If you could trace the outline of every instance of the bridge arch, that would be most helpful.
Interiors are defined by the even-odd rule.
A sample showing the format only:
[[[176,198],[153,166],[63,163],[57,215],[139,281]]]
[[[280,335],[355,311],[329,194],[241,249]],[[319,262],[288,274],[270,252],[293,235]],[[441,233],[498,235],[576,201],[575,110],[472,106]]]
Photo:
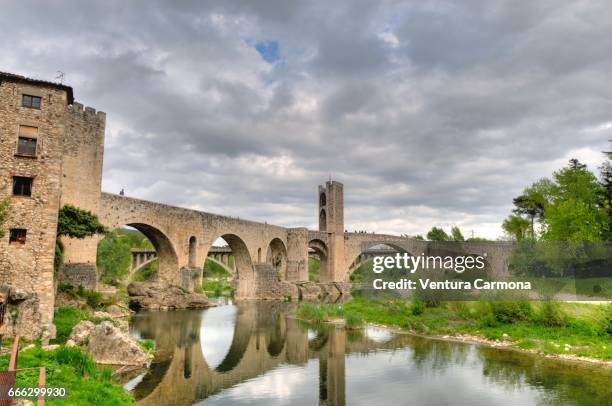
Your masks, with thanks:
[[[254,266],[250,251],[245,241],[239,236],[233,233],[225,233],[213,239],[213,242],[219,239],[224,240],[230,248],[234,259],[234,267],[235,269],[234,278],[236,285],[236,297],[241,298],[249,298],[254,297],[255,289],[255,277]]]
[[[329,271],[328,260],[329,256],[329,252],[327,244],[323,241],[319,239],[311,239],[308,244],[308,249],[313,250],[315,254],[319,257],[319,280],[327,280],[321,277],[327,276]]]
[[[283,278],[285,278],[287,266],[287,250],[284,242],[280,238],[276,237],[269,242],[266,255],[266,263],[270,264],[276,272],[278,276],[279,275]]]
[[[171,284],[176,284],[179,279],[178,268],[179,270],[179,262],[176,248],[170,239],[160,228],[144,222],[126,222],[124,225],[135,229],[142,233],[152,244],[157,254],[157,258],[159,266],[157,278],[161,279]]]

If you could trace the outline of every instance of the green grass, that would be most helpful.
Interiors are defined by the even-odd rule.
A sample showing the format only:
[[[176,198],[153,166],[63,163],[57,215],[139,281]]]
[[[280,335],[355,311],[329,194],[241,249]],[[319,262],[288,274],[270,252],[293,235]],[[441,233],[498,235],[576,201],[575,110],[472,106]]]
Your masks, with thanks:
[[[90,307],[96,310],[102,310],[108,306],[117,303],[117,298],[113,297],[108,297],[99,292],[94,290],[90,290],[84,289],[81,285],[77,288],[71,285],[65,284],[60,284],[58,287],[58,291],[63,292],[75,298],[80,298],[84,299]]]
[[[140,347],[147,353],[152,353],[155,349],[156,344],[155,340],[151,339],[140,339],[138,342]]]
[[[52,351],[44,351],[39,346],[19,352],[18,368],[34,368],[42,366],[46,366],[46,387],[62,387],[67,389],[67,399],[56,400],[50,399],[46,400],[44,404],[55,405],[134,405],[133,398],[119,385],[112,381],[110,367],[97,367],[90,355],[78,348],[74,347],[70,348],[62,346]],[[38,386],[38,369],[19,371],[17,375],[17,386],[23,387],[28,386]],[[6,370],[8,366],[9,355],[0,357],[0,369]]]
[[[54,323],[56,327],[56,338],[51,342],[60,344],[66,342],[74,326],[83,320],[87,320],[91,321],[96,325],[105,319],[95,317],[88,311],[81,309],[69,307],[60,307],[55,309],[54,318]],[[113,319],[105,318],[108,320],[114,323]]]
[[[612,360],[612,304],[604,305],[557,302],[444,302],[437,306],[428,307],[424,302],[394,299],[390,300],[376,300],[361,298],[355,298],[341,306],[329,305],[301,304],[297,311],[298,317],[318,322],[339,317],[350,319],[396,327],[430,335],[444,335],[469,334],[493,340],[509,340],[511,347],[534,350],[544,353],[570,354],[606,360]]]
[[[225,296],[230,297],[234,295],[234,290],[231,286],[231,282],[228,278],[216,277],[209,278],[203,278],[202,289],[209,297],[218,297]]]

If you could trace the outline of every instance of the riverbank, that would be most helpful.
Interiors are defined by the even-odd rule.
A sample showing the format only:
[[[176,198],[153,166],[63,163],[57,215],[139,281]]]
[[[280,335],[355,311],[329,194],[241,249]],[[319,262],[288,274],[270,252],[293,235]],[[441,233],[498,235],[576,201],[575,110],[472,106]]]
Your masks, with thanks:
[[[564,359],[573,359],[612,366],[612,305],[556,302],[448,302],[436,304],[416,301],[356,298],[342,305],[301,304],[297,311],[298,317],[317,322],[345,319],[348,328],[359,328],[364,323],[392,328],[400,331],[427,337],[454,341],[475,342],[496,347],[501,347]]]

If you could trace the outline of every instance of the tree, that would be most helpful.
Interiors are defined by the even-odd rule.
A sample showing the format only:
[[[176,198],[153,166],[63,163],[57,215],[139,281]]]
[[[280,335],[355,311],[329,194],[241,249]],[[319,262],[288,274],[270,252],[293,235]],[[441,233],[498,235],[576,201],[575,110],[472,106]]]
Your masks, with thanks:
[[[520,241],[524,239],[530,226],[530,222],[520,216],[516,215],[511,215],[503,221],[502,227],[506,233],[514,239]]]
[[[59,210],[57,236],[66,236],[80,239],[97,234],[101,234],[105,233],[106,229],[99,221],[97,216],[88,211],[83,210],[71,205],[65,205]]]
[[[115,230],[106,234],[105,238],[100,241],[98,245],[97,258],[97,266],[100,270],[102,279],[105,283],[117,284],[128,274],[131,260],[131,246],[128,240],[125,236],[120,235],[118,231]]]
[[[550,204],[551,195],[553,188],[553,183],[549,179],[543,178],[525,189],[521,195],[513,199],[513,204],[515,205],[514,214],[527,216],[530,222],[530,232],[532,238],[535,238],[535,232],[534,223],[536,219],[541,222],[543,221],[545,208]]]
[[[586,166],[575,159],[571,159],[568,166],[554,173],[554,186],[552,192],[552,203],[546,207],[545,215],[546,230],[542,238],[551,241],[602,241],[609,230],[609,218],[605,209],[600,205],[603,188],[593,173],[588,170]]]
[[[454,241],[465,241],[465,239],[460,230],[457,226],[453,226],[451,229],[451,234],[453,242]]]
[[[612,151],[603,152],[607,156],[607,160],[600,167],[602,193],[600,199],[600,206],[607,212],[609,229],[605,236],[605,240],[609,241],[612,240],[612,165],[610,161],[612,158]],[[610,141],[612,145],[612,140],[610,140]]]
[[[450,240],[450,238],[442,228],[435,227],[431,227],[433,228],[427,233],[427,239],[431,241],[446,241]]]
[[[0,202],[0,238],[4,238],[5,232],[3,228],[4,223],[5,223],[8,216],[10,205],[10,201],[8,198],[1,201]]]

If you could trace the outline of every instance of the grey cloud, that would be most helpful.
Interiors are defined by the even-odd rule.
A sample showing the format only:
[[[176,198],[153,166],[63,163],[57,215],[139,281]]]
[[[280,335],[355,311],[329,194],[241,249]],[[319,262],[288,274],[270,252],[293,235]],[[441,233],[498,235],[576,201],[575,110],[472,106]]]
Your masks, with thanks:
[[[345,183],[347,228],[367,228],[381,232],[422,233],[433,225],[458,225],[493,238],[501,234],[499,225],[509,211],[512,198],[527,184],[551,173],[561,159],[578,152],[603,150],[612,134],[612,104],[612,11],[605,2],[536,1],[518,5],[513,1],[360,2],[208,1],[127,3],[119,1],[83,2],[65,0],[51,3],[27,1],[7,3],[0,18],[0,69],[51,80],[62,69],[78,100],[107,112],[107,137],[103,186],[113,192],[125,187],[128,195],[291,226],[316,224],[316,186],[331,176]],[[281,59],[275,66],[264,61],[251,44],[265,39],[279,42]],[[398,39],[390,43],[383,34]]]

